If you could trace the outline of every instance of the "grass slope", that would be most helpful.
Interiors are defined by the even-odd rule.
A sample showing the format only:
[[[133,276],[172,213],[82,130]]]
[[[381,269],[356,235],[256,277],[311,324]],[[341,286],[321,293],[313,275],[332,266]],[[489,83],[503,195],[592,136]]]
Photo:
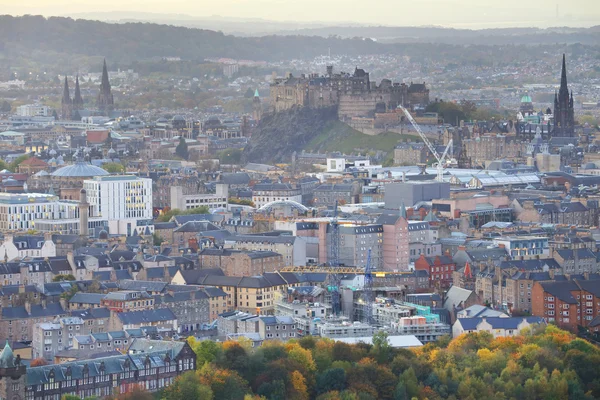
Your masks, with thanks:
[[[380,151],[392,152],[395,146],[401,141],[422,141],[417,135],[404,134],[400,134],[392,132],[385,132],[374,136],[364,134],[339,121],[331,121],[326,124],[322,132],[310,141],[305,148],[306,151],[338,151],[347,154],[355,152]]]

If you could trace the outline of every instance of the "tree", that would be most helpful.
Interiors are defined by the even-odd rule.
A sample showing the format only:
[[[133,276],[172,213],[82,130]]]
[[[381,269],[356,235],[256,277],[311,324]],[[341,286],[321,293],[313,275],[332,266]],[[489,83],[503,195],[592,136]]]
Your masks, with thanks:
[[[254,96],[254,91],[253,89],[249,87],[244,94],[244,98],[248,99],[249,98],[253,98]]]
[[[340,391],[346,389],[346,374],[344,370],[340,368],[333,368],[327,370],[318,376],[316,385],[317,393],[325,393],[331,391]]]
[[[101,164],[101,168],[112,174],[116,174],[125,172],[125,168],[122,164],[113,162],[109,162]]]
[[[189,157],[188,146],[184,138],[180,136],[179,143],[176,148],[175,153],[177,155],[186,161]]]
[[[175,381],[165,389],[163,396],[163,400],[180,400],[184,399],[189,400],[195,399],[202,400],[213,400],[213,393],[211,388],[205,385],[201,384],[198,377],[194,371],[189,371],[178,377],[177,377]]]
[[[189,344],[195,352],[197,359],[197,365],[199,369],[206,364],[214,362],[221,356],[222,352],[222,347],[214,341],[210,340],[206,340],[200,341],[196,340],[192,335],[188,339]]]
[[[375,333],[372,340],[373,344],[372,352],[377,360],[381,363],[387,362],[392,354],[392,348],[388,340],[388,333],[384,331],[380,331]]]
[[[70,281],[75,281],[76,279],[72,274],[68,274],[66,275],[59,275],[55,276],[52,280],[53,282]]]
[[[30,363],[31,368],[32,367],[43,366],[48,365],[48,363],[45,359],[40,357],[40,358],[33,359]]]
[[[69,301],[79,290],[78,286],[76,284],[72,284],[70,290],[62,293],[60,296],[61,298],[66,300]]]
[[[199,207],[187,210],[172,209],[163,214],[156,219],[159,222],[166,222],[170,221],[173,216],[181,215],[210,214],[210,209],[206,206],[201,206]]]
[[[289,398],[296,400],[308,400],[309,396],[307,390],[306,380],[304,376],[300,372],[296,370],[291,373],[290,380],[291,386],[293,390],[293,395]]]
[[[149,392],[143,388],[139,386],[135,386],[133,389],[125,393],[120,394],[116,396],[109,397],[108,400],[153,400],[154,398],[153,394]],[[75,396],[74,395],[75,399],[81,399]],[[200,399],[204,399],[204,397],[199,397]],[[210,399],[208,396],[206,399]]]
[[[9,165],[8,169],[12,172],[17,172],[18,166],[24,161],[30,157],[28,154],[24,154],[26,155],[22,155],[13,160]]]

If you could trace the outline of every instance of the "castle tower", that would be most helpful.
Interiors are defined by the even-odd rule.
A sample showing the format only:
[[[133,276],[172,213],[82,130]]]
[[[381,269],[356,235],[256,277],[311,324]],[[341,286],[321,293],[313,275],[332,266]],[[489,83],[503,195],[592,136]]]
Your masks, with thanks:
[[[113,110],[114,105],[114,101],[109,80],[106,62],[106,60],[104,60],[102,76],[100,88],[97,99],[97,107],[104,115]]]
[[[73,104],[73,110],[79,110],[83,109],[83,106],[84,102],[81,95],[80,87],[79,82],[78,75],[76,76],[75,91],[74,96],[72,104]]]
[[[78,206],[79,208],[79,230],[80,236],[87,240],[89,236],[88,221],[89,208],[89,204],[87,201],[87,192],[85,189],[81,189],[80,194],[80,201]]]
[[[72,100],[71,101],[67,77],[65,75],[64,85],[63,96],[61,100],[62,111],[61,118],[64,120],[71,120],[73,107]]]
[[[21,363],[21,359],[19,355],[15,356],[7,340],[4,348],[0,353],[0,398],[5,399],[25,399],[26,373],[26,367]]]
[[[260,120],[262,116],[262,106],[258,90],[256,89],[254,94],[252,106],[253,110],[253,119],[256,121],[260,121]]]
[[[566,66],[566,58],[564,54],[563,55],[560,88],[558,94],[555,93],[554,108],[554,130],[552,136],[565,137],[572,137],[574,134],[574,120],[573,97],[573,93],[569,94],[567,83]]]

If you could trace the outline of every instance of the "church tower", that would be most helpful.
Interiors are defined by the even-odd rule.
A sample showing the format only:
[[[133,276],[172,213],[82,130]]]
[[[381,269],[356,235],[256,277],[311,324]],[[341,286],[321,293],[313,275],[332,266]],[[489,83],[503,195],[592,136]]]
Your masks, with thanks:
[[[258,122],[261,119],[262,115],[262,106],[258,91],[256,88],[255,93],[253,99],[252,107],[253,111],[253,119]]]
[[[75,91],[73,100],[72,105],[73,103],[73,110],[79,110],[83,109],[83,106],[84,102],[81,95],[79,80],[77,74],[75,85]]]
[[[71,100],[67,77],[65,75],[64,85],[63,96],[61,100],[62,111],[61,118],[64,120],[71,120],[72,116],[73,105]]]
[[[0,399],[25,399],[26,375],[26,367],[21,363],[21,359],[19,355],[15,356],[7,340],[4,348],[0,353]]]
[[[114,105],[114,101],[109,80],[106,62],[106,60],[104,60],[100,89],[97,99],[97,107],[104,115],[113,110]]]
[[[563,55],[560,88],[558,94],[555,93],[554,108],[554,130],[552,136],[557,137],[570,137],[574,136],[574,112],[573,95],[571,91],[570,95],[567,84],[566,65],[566,59],[564,53]]]

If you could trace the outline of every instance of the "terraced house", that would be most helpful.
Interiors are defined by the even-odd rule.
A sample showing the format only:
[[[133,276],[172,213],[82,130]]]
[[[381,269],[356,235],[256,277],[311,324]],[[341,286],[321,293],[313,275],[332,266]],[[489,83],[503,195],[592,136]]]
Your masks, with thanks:
[[[0,357],[6,365],[4,370],[9,372],[14,370],[22,374],[17,377],[13,376],[8,385],[13,390],[9,390],[10,399],[44,400],[59,399],[65,395],[72,395],[83,398],[88,397],[104,398],[116,394],[128,393],[137,386],[152,392],[158,391],[173,382],[178,375],[196,368],[196,355],[187,343],[141,339],[136,339],[129,348],[128,354],[30,368],[25,371],[16,366],[10,347],[5,347]],[[0,394],[5,399],[5,393]],[[1,381],[7,381],[6,377]]]

